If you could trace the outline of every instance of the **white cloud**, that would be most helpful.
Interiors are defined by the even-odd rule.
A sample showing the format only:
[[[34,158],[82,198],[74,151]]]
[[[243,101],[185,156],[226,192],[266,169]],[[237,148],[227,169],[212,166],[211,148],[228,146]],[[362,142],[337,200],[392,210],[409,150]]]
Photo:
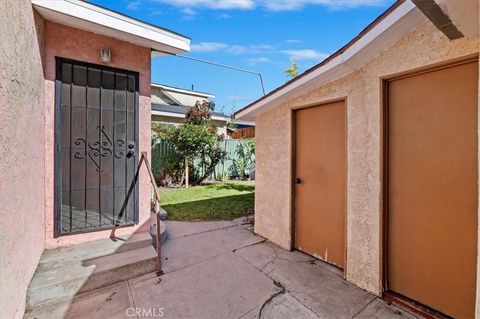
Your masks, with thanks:
[[[308,5],[321,5],[335,10],[340,9],[354,8],[362,6],[378,6],[386,4],[386,0],[155,0],[155,1],[172,5],[179,7],[189,7],[215,9],[239,9],[244,10],[253,9],[257,7],[262,7],[271,11],[279,11],[298,10]]]
[[[235,54],[242,54],[246,52],[247,50],[247,48],[245,46],[241,45],[232,45],[226,50],[228,53]]]
[[[362,6],[379,6],[387,4],[385,0],[257,0],[260,1],[262,6],[271,11],[283,11],[298,10],[302,8],[307,5],[321,5],[335,10],[342,9],[354,8]]]
[[[221,13],[221,14],[217,16],[217,19],[219,19],[223,20],[232,18],[229,14],[225,13]]]
[[[164,13],[163,11],[156,9],[153,9],[149,10],[149,12],[150,16],[154,16],[163,15]]]
[[[296,39],[288,39],[284,41],[285,43],[290,44],[298,44],[303,42],[303,41]]]
[[[261,63],[267,63],[271,60],[265,57],[259,57],[257,58],[251,58],[247,59],[247,62],[251,65],[253,65]]]
[[[180,7],[200,7],[212,9],[252,9],[256,6],[254,0],[155,0],[158,2],[169,4]]]
[[[188,16],[193,16],[197,14],[197,12],[191,8],[189,7],[185,7],[187,8],[182,9],[182,13]]]
[[[191,45],[191,51],[194,52],[213,52],[223,50],[228,48],[229,47],[227,44],[215,42],[199,42],[201,43]]]
[[[263,49],[268,50],[273,49],[273,46],[266,44],[259,44],[255,45],[251,45],[250,48],[255,49],[261,50]]]
[[[258,54],[271,52],[272,51],[275,49],[273,46],[266,44],[259,44],[255,45],[250,45],[249,48],[249,52]]]
[[[127,5],[126,9],[129,10],[134,11],[138,9],[140,5],[140,1],[136,0],[138,1],[130,1]]]
[[[228,53],[237,55],[247,53],[258,54],[272,52],[274,48],[273,46],[265,44],[246,45],[232,44],[228,44],[217,42],[202,42],[198,43],[191,44],[191,52],[215,52],[220,51]]]
[[[289,55],[289,57],[294,59],[297,60],[313,60],[320,61],[328,57],[328,54],[310,49],[303,49],[301,50],[286,50],[280,51],[283,53]]]

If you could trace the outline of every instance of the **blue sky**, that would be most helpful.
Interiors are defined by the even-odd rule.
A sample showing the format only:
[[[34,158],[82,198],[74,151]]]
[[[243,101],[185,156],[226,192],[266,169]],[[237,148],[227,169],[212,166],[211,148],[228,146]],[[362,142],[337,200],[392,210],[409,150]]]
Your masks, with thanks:
[[[395,0],[90,0],[92,2],[150,23],[175,31],[191,38],[192,42],[192,50],[186,55],[263,73],[267,93],[289,80],[282,71],[290,65],[290,58],[294,58],[298,64],[300,73],[318,63],[344,45],[392,4]],[[152,81],[158,83],[189,89],[193,86],[195,90],[216,94],[216,110],[230,114],[262,96],[259,79],[254,75],[241,73],[175,57],[164,57],[152,58]]]

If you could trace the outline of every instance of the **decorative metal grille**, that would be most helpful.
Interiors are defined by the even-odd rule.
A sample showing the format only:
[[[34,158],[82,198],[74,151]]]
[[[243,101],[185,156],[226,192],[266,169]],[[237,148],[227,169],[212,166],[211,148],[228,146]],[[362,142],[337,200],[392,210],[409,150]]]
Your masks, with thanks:
[[[88,156],[93,162],[97,167],[97,172],[102,172],[100,164],[97,160],[98,157],[103,157],[107,159],[113,154],[117,158],[121,158],[125,154],[122,149],[125,144],[125,140],[121,139],[116,140],[116,144],[115,148],[110,138],[105,131],[105,127],[101,125],[97,126],[99,133],[95,132],[88,140],[92,141],[87,143],[87,139],[83,138],[79,138],[74,141],[75,145],[78,146],[84,145],[87,150],[86,152]],[[75,152],[74,157],[77,159],[82,159],[86,156],[80,152]],[[100,136],[100,139],[95,141],[96,136]],[[115,155],[113,151],[114,147],[116,150]]]
[[[56,103],[56,221],[56,235],[110,228],[115,224],[115,219],[120,209],[135,171],[138,155],[137,149],[138,133],[137,117],[138,109],[138,73],[57,58]],[[130,200],[120,223],[127,224],[138,222],[138,188]]]

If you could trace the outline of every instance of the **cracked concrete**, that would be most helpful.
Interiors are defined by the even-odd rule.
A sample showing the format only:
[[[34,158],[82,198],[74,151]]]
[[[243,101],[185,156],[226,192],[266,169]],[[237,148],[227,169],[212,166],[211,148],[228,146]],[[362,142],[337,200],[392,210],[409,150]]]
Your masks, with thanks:
[[[240,223],[177,223],[171,228],[167,221],[168,240],[162,247],[163,269],[165,274],[160,277],[150,274],[97,290],[77,297],[71,305],[64,305],[64,311],[51,312],[48,318],[76,318],[80,315],[90,318],[155,318],[162,314],[161,318],[220,318],[250,319],[263,318],[361,318],[414,319],[415,317],[393,306],[388,305],[373,295],[345,281],[341,271],[298,251],[288,252],[254,234]],[[141,312],[131,316],[133,308]]]
[[[316,314],[306,307],[296,299],[288,293],[283,293],[285,294],[280,294],[273,299],[264,308],[260,315],[261,318],[269,319],[280,318],[300,318],[311,319],[318,318]]]

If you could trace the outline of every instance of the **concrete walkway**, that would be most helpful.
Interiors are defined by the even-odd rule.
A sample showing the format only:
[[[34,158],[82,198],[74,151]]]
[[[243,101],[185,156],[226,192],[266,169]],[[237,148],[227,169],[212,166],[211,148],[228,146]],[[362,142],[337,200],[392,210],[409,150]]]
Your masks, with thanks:
[[[67,311],[67,318],[181,318],[210,319],[243,318],[376,318],[397,319],[414,317],[395,307],[387,305],[383,301],[343,280],[338,270],[300,252],[288,252],[253,234],[246,226],[233,222],[209,222],[195,223],[167,222],[168,241],[162,246],[163,268],[165,274],[160,277],[150,274],[77,296]],[[53,311],[48,318],[56,318]]]

